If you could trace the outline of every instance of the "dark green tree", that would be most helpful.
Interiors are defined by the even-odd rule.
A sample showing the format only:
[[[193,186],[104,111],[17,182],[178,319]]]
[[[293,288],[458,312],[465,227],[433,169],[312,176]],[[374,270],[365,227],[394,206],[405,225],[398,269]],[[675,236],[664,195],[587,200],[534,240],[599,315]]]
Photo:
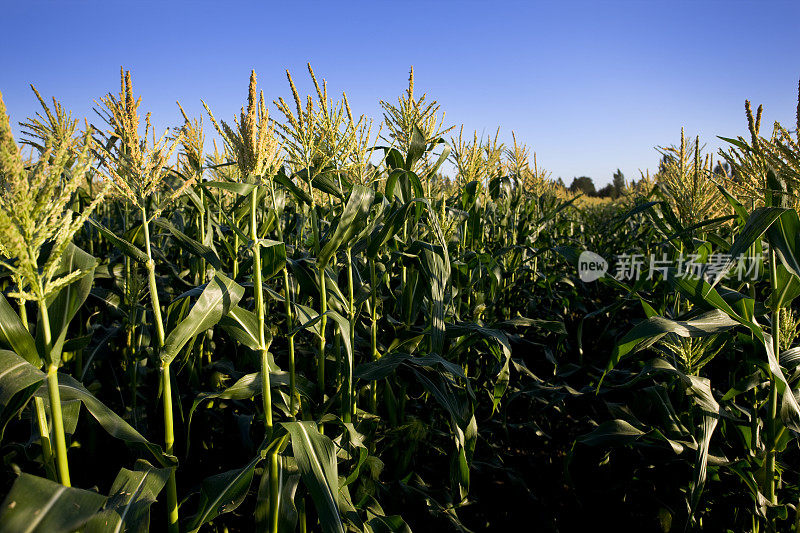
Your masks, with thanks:
[[[589,196],[593,196],[596,195],[596,190],[592,178],[586,176],[582,176],[577,178],[574,178],[569,188],[570,192],[576,192],[585,194]]]
[[[598,197],[608,197],[613,199],[618,197],[618,195],[613,184],[607,184],[598,191],[597,194]]]
[[[620,169],[617,169],[613,176],[613,188],[614,192],[613,197],[616,198],[620,196],[623,192],[625,187],[625,179],[624,175]]]

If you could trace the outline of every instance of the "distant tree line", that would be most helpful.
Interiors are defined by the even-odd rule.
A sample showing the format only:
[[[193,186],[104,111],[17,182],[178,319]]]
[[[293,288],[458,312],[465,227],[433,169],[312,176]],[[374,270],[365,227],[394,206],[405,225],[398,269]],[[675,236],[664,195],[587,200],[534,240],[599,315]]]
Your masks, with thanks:
[[[620,196],[624,190],[625,186],[625,178],[620,169],[617,169],[612,178],[612,182],[603,187],[599,190],[597,190],[591,177],[584,176],[573,178],[572,182],[568,188],[571,192],[583,194],[587,196],[600,197],[616,198]]]
[[[587,196],[609,198],[615,199],[621,196],[626,186],[624,175],[620,169],[617,169],[612,178],[612,182],[597,190],[591,177],[583,176],[574,178],[568,188],[562,179],[558,178],[557,183],[561,186],[567,188],[570,192],[583,194]],[[717,162],[713,170],[714,176],[725,176],[736,182],[739,178],[727,162]],[[671,156],[664,155],[659,164],[659,172],[663,171]],[[634,181],[629,184],[632,186],[637,183]]]

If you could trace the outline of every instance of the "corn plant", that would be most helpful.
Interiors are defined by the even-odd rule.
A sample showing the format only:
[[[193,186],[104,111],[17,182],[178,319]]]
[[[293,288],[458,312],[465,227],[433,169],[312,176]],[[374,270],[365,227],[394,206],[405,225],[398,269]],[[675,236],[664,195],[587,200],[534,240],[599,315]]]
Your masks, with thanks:
[[[800,487],[795,441],[800,415],[795,393],[800,377],[796,299],[800,294],[795,191],[799,173],[796,134],[777,123],[769,140],[760,135],[760,115],[746,105],[751,139],[730,139],[718,165],[701,153],[700,139],[660,150],[660,170],[628,185],[616,201],[589,201],[558,186],[514,132],[506,145],[499,130],[484,138],[447,124],[440,104],[415,88],[414,71],[397,103],[382,102],[382,122],[355,113],[345,93],[335,97],[308,64],[311,95],[302,95],[288,70],[286,94],[265,98],[251,72],[246,100],[231,123],[216,116],[204,101],[205,117],[191,117],[179,102],[172,127],[158,137],[134,94],[131,73],[121,69],[120,89],[96,102],[100,126],[80,125],[60,103],[33,91],[43,110],[24,121],[21,147],[14,139],[3,106],[0,121],[0,435],[4,473],[0,528],[4,531],[142,531],[153,530],[306,532],[517,529],[535,522],[548,531],[608,526],[665,531],[683,529],[770,531],[797,528]],[[585,249],[604,254],[641,252],[673,265],[635,280],[606,275],[591,283],[578,277],[577,260]],[[690,255],[702,268],[720,253],[727,258],[710,277],[682,276],[675,266]],[[758,278],[733,279],[744,257],[757,257]],[[443,175],[448,160],[456,173]]]

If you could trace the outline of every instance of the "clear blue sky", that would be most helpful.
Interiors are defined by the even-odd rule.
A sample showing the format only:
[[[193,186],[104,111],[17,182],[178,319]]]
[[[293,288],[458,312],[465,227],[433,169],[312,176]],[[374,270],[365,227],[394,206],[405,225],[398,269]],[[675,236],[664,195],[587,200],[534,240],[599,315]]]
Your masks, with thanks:
[[[538,162],[556,177],[591,176],[598,185],[608,182],[617,166],[630,178],[638,176],[638,169],[654,168],[659,158],[653,146],[678,143],[681,125],[714,149],[722,144],[714,137],[745,134],[744,99],[765,104],[764,125],[778,120],[788,127],[794,124],[800,61],[796,48],[800,34],[800,2],[693,1],[495,2],[282,2],[273,4],[229,2],[46,2],[28,1],[3,2],[1,23],[3,50],[0,60],[0,87],[13,122],[19,122],[39,109],[28,83],[33,83],[45,97],[56,95],[76,116],[96,121],[92,100],[117,89],[120,64],[133,71],[134,91],[143,96],[142,111],[152,110],[157,127],[180,124],[176,98],[190,114],[200,115],[202,97],[219,118],[230,119],[245,101],[249,70],[255,67],[267,100],[289,95],[283,69],[290,68],[303,91],[311,90],[304,64],[310,60],[318,76],[327,78],[330,92],[346,91],[354,111],[380,118],[379,99],[394,100],[406,86],[408,66],[414,64],[417,89],[440,101],[450,123],[489,134],[501,125],[501,140],[510,141],[512,131],[538,154]]]

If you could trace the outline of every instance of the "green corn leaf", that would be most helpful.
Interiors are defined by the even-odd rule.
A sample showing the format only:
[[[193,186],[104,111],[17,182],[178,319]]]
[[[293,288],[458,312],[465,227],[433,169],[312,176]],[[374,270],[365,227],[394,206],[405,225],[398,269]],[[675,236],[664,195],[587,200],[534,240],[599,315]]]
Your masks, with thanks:
[[[405,204],[394,209],[387,214],[384,224],[375,228],[374,232],[369,236],[366,253],[369,257],[375,258],[380,250],[388,242],[399,232],[407,217],[412,208],[411,204]]]
[[[415,222],[421,216],[422,208],[419,203],[414,202],[414,200],[423,201],[425,196],[423,187],[419,178],[414,172],[396,169],[390,172],[386,179],[385,194],[389,199],[393,199],[402,206],[408,206],[414,209]],[[403,214],[403,219],[407,216]]]
[[[80,414],[82,402],[76,399],[65,401],[62,399],[61,405],[64,431],[66,435],[71,435],[75,433],[77,426]],[[37,390],[34,395],[40,398],[43,402],[46,414],[50,417],[52,412],[49,397],[41,395],[44,386],[41,390]],[[36,438],[39,438],[38,426],[35,428]]]
[[[718,422],[717,416],[705,415],[702,423],[698,449],[694,467],[694,476],[690,493],[690,519],[694,521],[694,514],[698,507],[705,484],[707,476],[707,469],[709,454],[710,441]],[[710,387],[708,393],[710,395]]]
[[[260,239],[259,244],[261,249],[262,271],[262,279],[265,281],[280,273],[286,266],[286,248],[283,242],[266,239]]]
[[[345,351],[347,358],[347,370],[349,378],[349,383],[353,383],[354,369],[354,355],[350,332],[350,324],[348,320],[340,314],[332,310],[330,310],[321,315],[315,312],[314,316],[308,315],[301,317],[301,322],[289,335],[293,335],[300,331],[305,330],[315,331],[320,335],[318,324],[324,315],[336,323],[341,333],[342,344],[344,345]]]
[[[374,190],[360,185],[355,185],[352,190],[341,216],[338,220],[333,233],[324,244],[317,258],[319,265],[327,265],[331,258],[339,248],[348,243],[360,230],[366,223],[368,215],[374,199]]]
[[[451,426],[454,430],[456,443],[456,448],[451,455],[451,483],[454,489],[458,491],[459,496],[462,502],[467,498],[470,486],[470,466],[477,441],[477,437],[478,431],[475,417],[473,415],[465,426],[455,426],[455,418],[451,422]]]
[[[650,347],[664,336],[671,333],[686,338],[707,336],[713,334],[727,331],[741,323],[721,311],[716,309],[691,320],[677,321],[659,316],[654,316],[638,324],[621,339],[615,346],[607,366],[606,372],[614,368],[623,357]]]
[[[202,526],[221,514],[233,511],[242,503],[248,492],[254,475],[255,468],[263,459],[262,455],[258,455],[242,468],[228,471],[204,479],[201,485],[198,511],[190,518],[186,533],[196,533]]]
[[[226,315],[222,316],[219,322],[220,327],[227,332],[236,340],[242,344],[253,350],[260,350],[260,338],[258,330],[258,318],[253,312],[234,305],[230,309]],[[268,344],[271,343],[271,334],[269,330],[265,330],[265,340]]]
[[[626,212],[615,217],[616,223],[613,229],[617,230],[629,219],[641,213],[646,211],[659,204],[658,201],[643,202],[641,201],[636,203],[633,207]]]
[[[625,420],[617,419],[604,422],[591,432],[583,436],[578,438],[578,442],[592,446],[603,446],[617,444],[627,444],[638,439],[647,433],[635,427]]]
[[[183,192],[182,199],[193,205],[197,211],[201,213],[205,211],[205,207],[194,187],[186,187]],[[167,175],[164,182],[170,182],[171,187],[175,190],[183,186],[183,182],[188,181],[188,179],[177,171],[173,169],[173,172]],[[160,207],[165,207],[166,204],[162,203]]]
[[[483,189],[482,184],[478,181],[473,181],[466,184],[463,189],[461,195],[461,209],[465,211],[470,211],[478,199]]]
[[[756,387],[760,386],[764,382],[764,378],[761,372],[757,371],[735,383],[722,397],[722,401],[725,402],[733,398],[738,395],[749,391]],[[782,358],[781,360],[781,364],[785,364]]]
[[[499,363],[497,372],[494,376],[494,381],[492,389],[492,412],[495,412],[503,396],[508,388],[510,377],[510,363],[512,355],[512,351],[508,337],[504,332],[496,329],[481,327],[475,324],[470,324],[466,326],[468,330],[484,343],[486,347]]]
[[[463,391],[459,391],[454,383],[445,373],[438,371],[431,372],[430,370],[413,368],[412,370],[416,378],[441,406],[447,410],[455,424],[459,428],[464,428],[469,424],[472,417],[472,411],[468,395]]]
[[[312,205],[313,201],[308,192],[301,188],[281,170],[274,176],[274,181],[285,187],[298,201],[307,205]]]
[[[405,203],[402,198],[402,194],[399,190],[395,196],[395,191],[399,179],[406,171],[401,168],[397,168],[390,171],[386,179],[386,183],[384,191],[386,195],[389,199],[393,199],[397,196],[401,203]]]
[[[389,168],[393,169],[397,169],[404,170],[405,165],[402,154],[398,150],[394,148],[382,147],[385,153],[385,159],[387,164]]]
[[[420,255],[420,263],[428,285],[430,301],[429,322],[431,337],[430,351],[439,354],[443,354],[445,335],[445,323],[444,318],[446,294],[450,277],[450,264],[447,249],[440,246],[428,246],[422,247]]]
[[[410,140],[409,147],[405,162],[405,167],[407,170],[411,170],[413,166],[424,154],[427,148],[427,144],[426,139],[422,131],[417,124],[414,124]]]
[[[93,333],[89,333],[89,334],[78,337],[67,339],[64,343],[62,349],[65,352],[75,352],[83,350],[87,348],[91,342],[93,338]]]
[[[286,422],[281,425],[290,433],[293,454],[296,461],[304,484],[311,495],[318,513],[321,527],[326,533],[344,533],[344,529],[339,512],[338,501],[339,490],[338,485],[337,462],[333,442],[327,437],[319,433],[314,422],[305,421]]]
[[[89,520],[84,529],[84,533],[147,533],[150,529],[150,508],[165,485],[169,476],[169,469],[163,468],[156,468],[145,461],[139,460],[136,465],[135,470],[121,469],[111,487],[111,493],[104,508]]]
[[[160,354],[162,364],[169,364],[189,340],[213,326],[237,304],[244,294],[244,288],[217,271],[214,277],[208,284],[188,314],[168,335]]]
[[[3,346],[8,347],[26,360],[35,367],[39,368],[42,362],[34,340],[20,318],[6,299],[4,295],[0,293],[0,342]]]
[[[14,352],[7,350],[0,350],[0,439],[2,439],[4,430],[9,421],[18,414],[35,394],[44,380],[46,376],[35,367]]]
[[[737,139],[730,138],[718,136],[718,138],[727,142],[734,145],[746,153],[752,151],[751,147],[741,138]]]
[[[578,263],[580,255],[584,250],[577,248],[573,246],[557,246],[552,249],[563,257],[571,266],[576,267]]]
[[[511,180],[507,177],[496,177],[489,181],[489,191],[493,200],[498,200],[502,197],[508,198],[511,194],[512,188]]]
[[[511,319],[502,321],[495,324],[499,326],[526,327],[535,328],[544,331],[559,334],[566,335],[567,331],[564,322],[560,320],[532,319],[525,317],[515,317]]]
[[[367,525],[376,533],[411,533],[411,529],[399,515],[393,515],[389,516],[376,516],[367,521]]]
[[[718,188],[727,202],[729,203],[734,210],[738,218],[738,222],[741,229],[749,217],[749,215],[747,211],[741,203],[726,189],[722,185],[717,185]]]
[[[205,187],[226,190],[233,193],[244,196],[250,194],[255,187],[255,183],[243,183],[219,181],[208,181],[200,184]]]
[[[58,365],[70,323],[90,293],[93,283],[93,277],[96,264],[96,259],[70,242],[62,256],[59,266],[56,271],[56,278],[78,271],[82,273],[79,277],[62,287],[47,299],[47,305],[52,342],[52,346],[49,355],[52,362]],[[40,353],[45,353],[43,327],[40,316],[37,322],[36,340]]]
[[[780,218],[788,210],[783,208],[775,207],[762,207],[756,209],[750,216],[739,234],[730,250],[730,256],[735,257],[743,253],[772,226],[774,222]]]
[[[699,306],[717,308],[741,324],[747,327],[764,348],[769,369],[776,380],[776,384],[778,391],[782,396],[781,416],[785,424],[796,432],[800,432],[800,407],[784,374],[775,355],[772,335],[765,333],[761,326],[753,320],[753,300],[733,291],[728,291],[725,298],[716,290],[703,280],[699,278],[684,277],[675,275],[674,269],[670,269],[669,282],[691,301]]]
[[[237,234],[241,242],[248,242],[250,237],[240,229],[238,223],[243,215],[236,213],[236,208],[230,210],[232,214],[229,214],[227,209],[223,209],[214,195],[210,193],[205,197],[217,208],[217,212],[221,214],[227,225],[230,230]],[[243,197],[237,202],[236,206],[241,206],[244,211],[244,206],[246,197]],[[227,244],[227,241],[223,240],[223,244]]]
[[[323,192],[331,195],[341,200],[345,198],[345,190],[349,185],[349,183],[343,175],[331,170],[326,170],[326,171],[315,173],[312,183],[313,187]],[[339,183],[340,179],[344,188],[340,188]],[[303,181],[307,181],[306,177],[302,177]]]
[[[106,497],[97,493],[76,488],[70,488],[46,479],[23,473],[14,483],[4,501],[0,510],[0,530],[7,533],[70,533],[82,527],[106,501]]]
[[[737,320],[750,320],[746,317],[745,307],[741,301],[746,299],[753,303],[752,299],[747,298],[740,294],[730,291],[721,293],[702,278],[679,275],[676,269],[670,268],[668,272],[667,279],[670,285],[693,303],[703,308],[717,308]]]
[[[800,296],[800,279],[788,270],[783,263],[776,264],[777,284],[777,290],[771,294],[769,304],[770,308],[781,308],[788,307],[794,299]]]
[[[278,476],[280,480],[279,491],[278,532],[295,531],[299,516],[294,500],[300,478],[295,465],[291,470],[285,465],[292,459],[280,456],[278,464],[279,471]],[[269,531],[270,484],[269,480],[270,470],[265,468],[260,481],[257,496],[257,502],[255,514],[255,524],[258,531]]]
[[[770,245],[774,248],[779,259],[786,269],[796,277],[800,277],[800,219],[796,211],[791,209],[782,209],[780,216],[769,228],[767,233]]]
[[[124,254],[133,259],[142,263],[148,263],[148,257],[146,253],[127,240],[120,237],[115,234],[110,230],[91,218],[86,221],[96,229],[107,239]]]
[[[433,143],[432,144],[431,149],[435,148],[435,145],[442,144],[443,146],[442,152],[437,159],[433,166],[429,169],[427,177],[430,180],[435,176],[438,169],[442,166],[449,156],[451,152],[451,146],[442,138],[440,138]]]
[[[391,352],[374,361],[361,364],[356,368],[354,374],[357,378],[368,381],[376,381],[384,379],[390,375],[404,362],[413,356],[411,354],[396,352]]]
[[[112,437],[119,439],[130,445],[148,451],[162,466],[169,467],[176,465],[177,461],[174,456],[166,454],[160,446],[151,443],[107,406],[90,393],[80,382],[65,374],[58,373],[59,390],[62,404],[66,404],[74,400],[79,400],[89,412]],[[36,391],[36,395],[42,398],[47,402],[49,398],[46,387],[41,387]],[[27,373],[37,372],[43,382],[45,377],[44,373],[29,365]],[[28,365],[30,364],[18,357],[17,363],[22,362]]]
[[[207,400],[216,399],[241,400],[250,399],[257,397],[262,393],[261,372],[255,372],[243,376],[236,381],[233,385],[219,392],[211,392],[198,394],[193,402],[188,414],[187,432],[190,432],[194,413],[201,403]],[[275,388],[282,386],[288,386],[290,381],[289,374],[286,372],[276,370],[270,372],[270,387]],[[187,455],[189,449],[190,439],[187,439]],[[298,387],[298,391],[305,392],[302,387]]]
[[[213,249],[198,242],[182,232],[166,219],[160,217],[153,220],[153,222],[156,226],[166,230],[180,243],[181,248],[193,254],[206,260],[212,266],[216,269],[222,269],[222,264],[217,254]]]

